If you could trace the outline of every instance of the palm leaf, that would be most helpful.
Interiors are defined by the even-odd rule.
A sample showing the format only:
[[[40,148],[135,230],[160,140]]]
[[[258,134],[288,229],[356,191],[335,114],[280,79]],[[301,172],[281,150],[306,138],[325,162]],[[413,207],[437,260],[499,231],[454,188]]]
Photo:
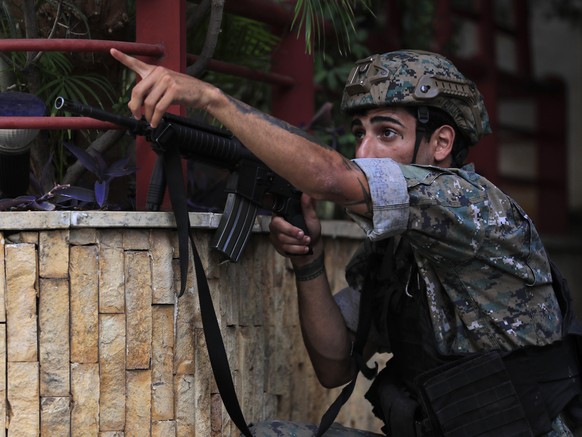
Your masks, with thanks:
[[[351,0],[298,0],[295,5],[294,16],[291,27],[293,29],[297,24],[297,32],[303,31],[306,42],[306,52],[311,54],[314,41],[320,46],[325,45],[325,21],[329,20],[333,28],[337,38],[338,44],[338,49],[340,53],[347,53],[351,52],[351,35],[356,33],[355,21],[356,17],[355,10],[351,3],[358,4],[368,13],[373,14],[370,6],[372,0],[359,0],[359,2],[355,2]]]

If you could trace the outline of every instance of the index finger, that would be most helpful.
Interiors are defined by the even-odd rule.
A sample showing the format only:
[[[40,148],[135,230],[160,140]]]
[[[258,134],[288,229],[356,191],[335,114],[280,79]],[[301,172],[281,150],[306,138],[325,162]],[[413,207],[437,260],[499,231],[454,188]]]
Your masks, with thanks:
[[[139,75],[142,79],[146,77],[150,72],[152,67],[144,62],[143,62],[138,59],[128,55],[114,48],[111,48],[110,51],[111,56],[124,65]]]

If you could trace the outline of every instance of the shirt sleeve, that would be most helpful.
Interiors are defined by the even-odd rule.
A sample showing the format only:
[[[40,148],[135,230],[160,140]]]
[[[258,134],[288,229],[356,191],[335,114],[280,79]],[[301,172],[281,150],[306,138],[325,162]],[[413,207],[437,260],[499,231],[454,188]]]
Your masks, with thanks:
[[[380,240],[403,233],[407,228],[409,216],[409,196],[406,181],[399,164],[389,158],[375,159],[355,159],[354,161],[366,175],[370,189],[370,193],[373,206],[373,218],[369,219],[359,215],[348,212],[351,217],[365,232],[368,238],[373,241]]]
[[[351,287],[347,287],[334,294],[334,298],[337,304],[349,330],[355,333],[357,329],[359,315],[360,293],[352,288]]]

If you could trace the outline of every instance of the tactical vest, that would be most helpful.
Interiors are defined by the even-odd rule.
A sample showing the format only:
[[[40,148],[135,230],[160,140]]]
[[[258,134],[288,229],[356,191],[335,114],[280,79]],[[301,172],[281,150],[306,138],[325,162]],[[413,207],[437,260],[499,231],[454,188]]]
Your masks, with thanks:
[[[552,422],[560,413],[565,412],[576,426],[582,425],[581,381],[579,375],[582,346],[582,330],[573,313],[570,293],[566,282],[555,265],[551,263],[554,288],[562,311],[564,340],[548,346],[522,348],[512,352],[495,351],[457,356],[444,356],[437,353],[423,282],[419,277],[411,251],[406,243],[402,241],[396,253],[385,253],[384,271],[380,273],[374,293],[378,300],[374,314],[375,324],[381,335],[387,335],[393,356],[374,381],[366,396],[373,406],[373,411],[384,423],[383,431],[389,436],[406,437],[435,436],[457,437],[480,436],[532,436],[543,435],[551,430]]]

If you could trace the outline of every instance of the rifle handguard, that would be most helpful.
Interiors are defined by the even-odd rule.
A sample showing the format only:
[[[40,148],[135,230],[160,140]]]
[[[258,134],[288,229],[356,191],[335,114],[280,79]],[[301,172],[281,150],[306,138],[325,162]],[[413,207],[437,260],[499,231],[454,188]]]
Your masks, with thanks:
[[[139,120],[110,113],[103,110],[79,103],[69,101],[62,97],[57,97],[54,104],[56,109],[105,121],[125,127],[134,135],[144,135],[157,153],[163,153],[169,144],[178,145],[180,154],[183,158],[201,161],[231,171],[232,181],[227,187],[228,195],[223,216],[211,245],[232,261],[238,261],[249,239],[258,209],[262,204],[264,194],[271,193],[275,198],[274,212],[308,233],[302,213],[300,201],[301,193],[287,181],[276,174],[261,161],[227,130],[220,129],[198,121],[168,113],[164,115],[159,126],[153,129],[144,118]],[[165,185],[165,177],[158,172],[152,176],[156,182],[148,194],[148,204],[154,211],[161,203]]]

